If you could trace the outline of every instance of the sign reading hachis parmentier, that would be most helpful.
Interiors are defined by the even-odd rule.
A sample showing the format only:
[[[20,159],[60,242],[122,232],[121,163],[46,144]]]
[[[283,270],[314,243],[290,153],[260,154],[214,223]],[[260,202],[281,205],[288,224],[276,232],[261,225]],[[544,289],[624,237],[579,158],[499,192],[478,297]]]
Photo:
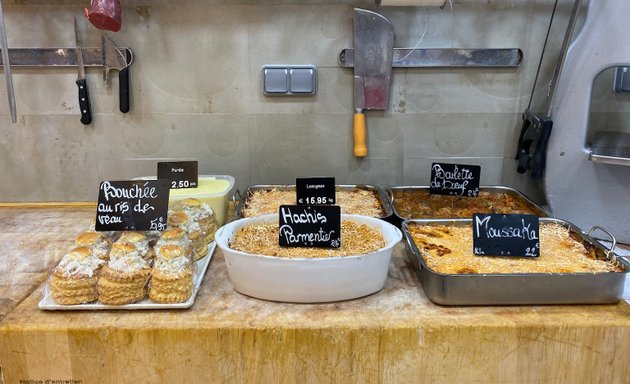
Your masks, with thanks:
[[[100,184],[95,227],[96,231],[150,231],[154,230],[161,231],[166,229],[170,184],[170,180],[158,179],[159,180],[116,181],[105,181]]]
[[[341,244],[341,214],[340,207],[334,205],[316,206],[281,205],[279,209],[279,246],[300,247],[339,248]]]
[[[178,162],[158,162],[157,167],[157,179],[167,179],[171,181],[170,186],[171,189],[187,188],[197,188],[198,184],[198,161],[180,161]]]
[[[440,163],[433,163],[431,170],[430,193],[432,194],[474,197],[478,196],[479,190],[481,167],[477,165],[451,164]]]
[[[473,215],[473,251],[475,255],[494,256],[513,256],[538,257],[540,249],[539,230],[539,218],[534,215],[512,214],[480,214],[478,213]]]
[[[328,205],[336,203],[335,186],[335,177],[315,177],[311,178],[296,178],[296,199],[297,205]]]

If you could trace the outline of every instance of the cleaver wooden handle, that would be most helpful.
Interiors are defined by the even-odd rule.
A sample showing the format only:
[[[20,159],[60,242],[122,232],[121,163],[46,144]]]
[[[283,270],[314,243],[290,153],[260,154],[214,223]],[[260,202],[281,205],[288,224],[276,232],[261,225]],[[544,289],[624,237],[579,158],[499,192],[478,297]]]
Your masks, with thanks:
[[[366,133],[365,116],[362,112],[360,113],[355,113],[354,116],[353,134],[354,138],[354,155],[357,157],[365,157],[367,154],[366,137]]]

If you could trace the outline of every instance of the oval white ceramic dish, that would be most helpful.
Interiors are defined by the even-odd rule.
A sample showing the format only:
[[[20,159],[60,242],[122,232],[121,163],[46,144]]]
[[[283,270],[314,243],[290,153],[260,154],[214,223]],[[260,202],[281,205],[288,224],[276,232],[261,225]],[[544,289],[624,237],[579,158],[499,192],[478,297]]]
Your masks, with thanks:
[[[342,222],[347,220],[369,225],[382,233],[387,246],[367,254],[326,258],[286,258],[245,253],[231,249],[229,245],[234,234],[243,226],[261,223],[278,222],[278,214],[272,214],[251,218],[240,219],[225,225],[216,232],[215,241],[224,254],[229,277],[236,291],[249,296],[274,301],[308,303],[340,301],[369,295],[382,289],[386,280],[393,247],[402,239],[402,233],[396,227],[382,220],[364,216],[342,214]]]

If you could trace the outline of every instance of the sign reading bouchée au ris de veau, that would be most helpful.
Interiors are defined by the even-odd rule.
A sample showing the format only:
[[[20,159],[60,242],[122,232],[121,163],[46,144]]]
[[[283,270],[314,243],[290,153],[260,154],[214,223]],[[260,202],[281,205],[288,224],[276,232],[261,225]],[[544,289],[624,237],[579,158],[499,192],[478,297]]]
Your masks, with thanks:
[[[163,179],[158,180],[104,181],[100,184],[95,227],[95,231],[145,231],[154,230],[161,231],[166,229],[166,224],[170,186],[170,181]]]
[[[339,248],[341,244],[341,212],[340,207],[335,205],[321,206],[315,206],[281,205],[279,209],[279,246],[300,247]]]
[[[481,167],[477,165],[449,164],[442,163],[433,163],[431,170],[430,193],[432,194],[474,197],[478,195],[479,190]]]

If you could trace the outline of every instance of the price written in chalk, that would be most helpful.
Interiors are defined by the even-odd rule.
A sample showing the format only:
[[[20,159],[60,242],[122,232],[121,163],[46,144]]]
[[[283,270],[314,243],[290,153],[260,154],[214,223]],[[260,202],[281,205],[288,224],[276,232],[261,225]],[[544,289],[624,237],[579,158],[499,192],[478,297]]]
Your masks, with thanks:
[[[168,210],[169,188],[169,180],[162,179],[147,181],[105,181],[100,184],[95,227],[96,231],[154,230],[161,231],[166,229],[166,218]]]
[[[509,215],[497,214],[480,214],[478,213],[473,215],[473,251],[475,255],[492,256],[509,256],[538,257],[540,252],[539,221],[538,217],[534,215],[529,215],[513,214]]]

